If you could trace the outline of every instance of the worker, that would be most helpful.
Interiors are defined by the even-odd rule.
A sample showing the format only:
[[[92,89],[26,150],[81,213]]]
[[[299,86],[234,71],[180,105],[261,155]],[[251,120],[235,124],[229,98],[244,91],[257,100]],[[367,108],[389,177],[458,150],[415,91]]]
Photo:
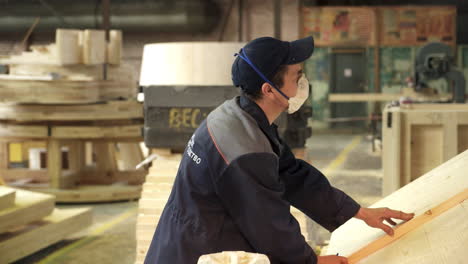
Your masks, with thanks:
[[[290,42],[283,41],[269,37],[262,37],[249,42],[237,54],[232,66],[232,79],[235,86],[240,87],[241,95],[225,102],[210,113],[190,138],[183,155],[171,194],[162,213],[146,257],[145,264],[195,264],[201,255],[225,251],[242,251],[266,254],[272,263],[330,264],[347,263],[347,258],[340,256],[316,256],[301,234],[299,224],[289,211],[291,206],[296,207],[316,222],[331,232],[353,217],[363,220],[370,226],[382,229],[391,236],[394,230],[382,221],[395,224],[392,219],[410,220],[414,215],[385,208],[364,208],[339,189],[332,187],[326,177],[317,169],[303,160],[296,159],[288,146],[279,136],[274,122],[284,110],[291,114],[297,111],[308,97],[309,85],[302,71],[302,63],[311,56],[314,48],[313,38],[309,37]]]

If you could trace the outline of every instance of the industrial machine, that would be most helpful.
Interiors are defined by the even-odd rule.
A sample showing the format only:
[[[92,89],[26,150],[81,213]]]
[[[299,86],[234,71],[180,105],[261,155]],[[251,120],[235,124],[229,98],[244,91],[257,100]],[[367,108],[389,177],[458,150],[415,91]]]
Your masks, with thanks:
[[[453,94],[452,101],[456,103],[465,103],[465,95],[466,85],[464,76],[462,72],[455,67],[455,59],[451,47],[445,44],[437,42],[433,42],[421,47],[417,55],[414,66],[415,74],[415,90],[418,92],[428,87],[427,81],[444,78],[449,82],[449,86],[451,86]]]
[[[192,134],[207,115],[211,111],[226,100],[234,97],[240,93],[240,89],[233,86],[231,78],[231,66],[234,59],[233,55],[246,43],[232,42],[180,42],[178,43],[162,43],[145,45],[144,49],[140,79],[140,86],[144,96],[144,136],[145,144],[151,148],[169,148],[177,150],[183,150]],[[307,125],[307,120],[312,114],[311,106],[303,106],[303,108],[293,115],[284,114],[278,119],[279,131],[291,147],[300,147],[304,145],[306,140],[311,134],[311,130]]]

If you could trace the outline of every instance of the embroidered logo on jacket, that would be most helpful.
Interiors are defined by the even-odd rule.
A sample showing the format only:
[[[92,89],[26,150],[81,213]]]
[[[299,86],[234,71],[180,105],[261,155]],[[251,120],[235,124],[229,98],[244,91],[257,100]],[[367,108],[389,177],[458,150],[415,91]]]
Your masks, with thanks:
[[[192,136],[188,143],[187,148],[187,154],[196,164],[200,164],[201,162],[201,158],[195,153],[194,153],[193,149],[195,142],[194,135],[192,135]]]

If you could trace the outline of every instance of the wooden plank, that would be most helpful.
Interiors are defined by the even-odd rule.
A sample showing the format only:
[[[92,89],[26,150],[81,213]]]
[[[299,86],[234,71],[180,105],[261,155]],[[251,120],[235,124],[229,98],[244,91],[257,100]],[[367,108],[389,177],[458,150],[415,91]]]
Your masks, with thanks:
[[[109,33],[109,43],[107,43],[107,63],[108,63],[112,65],[119,65],[121,61],[122,51],[122,31],[120,30],[110,30]]]
[[[410,221],[403,224],[395,228],[393,236],[386,235],[372,242],[359,250],[348,257],[348,262],[351,264],[358,263],[362,259],[377,251],[382,248],[399,239],[406,234],[414,230],[424,224],[432,220],[438,216],[442,214],[453,207],[458,205],[465,201],[468,197],[468,188],[454,196],[435,207],[431,209],[416,217]]]
[[[0,186],[0,211],[11,207],[14,206],[16,194],[15,190],[4,186]]]
[[[105,31],[101,30],[95,30],[85,29],[83,35],[83,63],[87,65],[102,64],[106,62],[106,48]]]
[[[55,126],[51,128],[52,133],[52,137],[58,139],[69,139],[73,138],[86,139],[92,139],[113,138],[117,139],[124,138],[142,138],[141,131],[142,125],[127,125],[125,126],[95,126],[91,127],[73,126]]]
[[[387,207],[408,212],[413,212],[417,215],[421,215],[428,210],[449,199],[458,193],[462,192],[468,188],[468,179],[465,174],[468,169],[468,151],[465,151],[398,190],[371,206],[372,208]],[[363,221],[353,218],[333,232],[327,254],[333,254],[340,253],[340,255],[348,256],[365,246],[379,238],[384,234],[380,229],[370,228]],[[392,262],[393,258],[393,254],[392,250],[402,251],[406,252],[407,246],[404,241],[396,241],[397,245],[382,249],[378,259],[371,257],[368,260],[360,262],[369,264],[401,263],[399,262]],[[413,239],[419,240],[424,238],[415,236]],[[431,249],[426,249],[426,253],[428,253]],[[445,245],[438,244],[443,248]],[[468,235],[465,231],[464,235]]]
[[[127,101],[109,101],[105,103],[78,105],[22,105],[0,104],[0,120],[33,121],[70,121],[93,120],[108,120],[131,119],[143,119],[143,108],[141,103],[133,100],[129,100]]]
[[[54,103],[58,104],[71,103],[83,103],[98,102],[100,98],[99,95],[99,89],[101,85],[101,81],[72,81],[64,80],[42,81],[3,80],[0,84],[0,102],[13,103]]]
[[[1,211],[0,212],[0,234],[5,232],[12,228],[26,224],[34,221],[38,221],[48,215],[53,211],[55,203],[55,198],[50,195],[12,188],[10,188],[16,192],[15,202],[14,206]]]
[[[402,161],[401,160],[401,123],[401,113],[397,111],[384,111],[382,124],[383,144],[386,148],[382,156],[383,169],[386,173],[384,174],[382,191],[383,195],[387,195],[397,189],[401,186],[401,179],[400,181]]]
[[[86,185],[78,186],[77,189],[72,189],[68,190],[64,189],[54,189],[38,188],[34,190],[36,191],[56,196],[56,202],[63,203],[76,203],[99,202],[107,202],[120,201],[135,200],[140,198],[141,190],[141,186],[119,185],[114,185],[109,186],[103,185]]]
[[[14,232],[4,234],[0,236],[0,254],[2,257],[2,263],[9,263],[22,258],[49,246],[59,241],[64,239],[72,234],[84,229],[91,225],[92,221],[92,213],[90,208],[75,208],[73,209],[55,209],[53,213],[42,221],[32,224]]]
[[[49,139],[47,143],[47,166],[48,174],[50,181],[50,188],[61,188],[62,166],[61,144],[59,140],[55,139]]]
[[[10,64],[9,67],[9,73],[16,75],[45,75],[54,74],[58,75],[60,79],[64,80],[91,81],[98,81],[103,80],[103,68],[99,65],[84,65],[80,64],[76,65],[65,65],[61,66],[51,65],[41,65],[19,64]]]
[[[41,182],[48,182],[49,178],[48,179],[47,171],[46,169],[36,170],[27,169],[19,168],[14,168],[16,169],[12,169],[0,170],[0,174],[4,179],[6,181],[10,183],[15,182],[13,181],[21,180],[30,179],[31,181],[40,183]]]
[[[48,131],[46,126],[26,126],[14,125],[0,124],[0,137],[5,138],[32,138],[30,139],[39,138],[46,138],[48,135]]]
[[[144,170],[139,170],[117,171],[98,171],[95,170],[91,171],[84,171],[78,176],[80,185],[81,184],[87,185],[91,185],[112,184],[117,182],[124,183],[132,185],[140,185],[144,183],[147,172]]]
[[[78,64],[82,62],[82,31],[73,29],[56,29],[56,40],[55,40],[57,55],[57,62],[61,65]]]

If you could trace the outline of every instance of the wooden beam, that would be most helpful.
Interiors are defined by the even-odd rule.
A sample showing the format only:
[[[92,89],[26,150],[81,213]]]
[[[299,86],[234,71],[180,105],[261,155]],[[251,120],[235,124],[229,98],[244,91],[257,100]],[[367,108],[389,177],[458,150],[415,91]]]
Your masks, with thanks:
[[[14,206],[0,211],[0,234],[5,232],[15,227],[16,227],[40,220],[51,213],[53,211],[55,204],[55,197],[51,195],[33,192],[12,188],[9,189],[14,190],[16,194]]]
[[[104,103],[95,104],[77,105],[30,105],[20,104],[16,105],[6,104],[0,104],[0,120],[13,120],[21,122],[30,121],[75,121],[98,120],[141,119],[143,118],[143,107],[141,103],[133,100],[127,101],[111,101]]]
[[[38,138],[46,138],[48,135],[47,127],[45,126],[22,126],[18,125],[0,124],[0,137],[3,138],[29,138],[33,139]]]
[[[78,188],[74,189],[67,190],[63,189],[48,189],[40,188],[36,189],[36,191],[53,195],[55,196],[57,202],[66,203],[102,202],[121,201],[130,200],[134,200],[139,198],[141,193],[141,186],[127,185],[120,185],[117,184],[108,186],[104,185],[90,185],[78,186]]]
[[[47,166],[48,174],[50,181],[50,188],[61,188],[62,164],[61,145],[59,140],[55,139],[50,139],[47,143]]]
[[[449,199],[444,202],[409,221],[395,228],[394,232],[394,236],[386,235],[374,241],[348,257],[348,262],[351,264],[358,263],[362,259],[382,248],[397,240],[406,234],[416,229],[422,225],[428,222],[447,211],[455,206],[459,205],[468,199],[468,188]]]
[[[58,126],[52,127],[52,137],[59,139],[69,139],[73,138],[88,139],[115,138],[115,139],[124,138],[134,138],[141,137],[141,125],[128,125],[126,126],[95,126],[91,127],[75,126]]]
[[[57,62],[61,65],[78,64],[82,62],[82,36],[83,32],[81,30],[65,29],[56,29],[56,42]]]
[[[112,184],[117,182],[120,183],[124,183],[132,185],[140,185],[145,182],[145,178],[147,174],[147,171],[143,170],[114,171],[99,171],[95,170],[91,171],[85,171],[80,174],[79,179],[80,184],[89,185],[105,185]]]
[[[8,233],[0,235],[0,256],[2,256],[2,263],[10,263],[22,258],[47,247],[59,241],[64,239],[72,234],[84,229],[91,225],[92,221],[92,211],[88,208],[75,208],[73,209],[55,209],[53,213],[45,218],[41,221],[24,227],[24,228]]]
[[[78,81],[99,81],[103,80],[103,74],[102,67],[95,65],[84,65],[80,64],[74,65],[42,65],[20,64],[9,64],[9,74],[14,75],[25,75],[29,76],[33,75],[50,75],[52,72],[58,75],[59,79],[65,80]]]
[[[92,30],[88,29],[84,30],[83,41],[83,63],[87,65],[103,64],[106,60],[106,44],[105,31],[101,30]]]
[[[14,189],[3,186],[0,186],[0,211],[4,210],[13,206],[14,206],[16,194]]]
[[[122,49],[122,31],[120,30],[110,30],[110,33],[109,42],[107,45],[107,62],[112,65],[118,65],[121,63]]]

